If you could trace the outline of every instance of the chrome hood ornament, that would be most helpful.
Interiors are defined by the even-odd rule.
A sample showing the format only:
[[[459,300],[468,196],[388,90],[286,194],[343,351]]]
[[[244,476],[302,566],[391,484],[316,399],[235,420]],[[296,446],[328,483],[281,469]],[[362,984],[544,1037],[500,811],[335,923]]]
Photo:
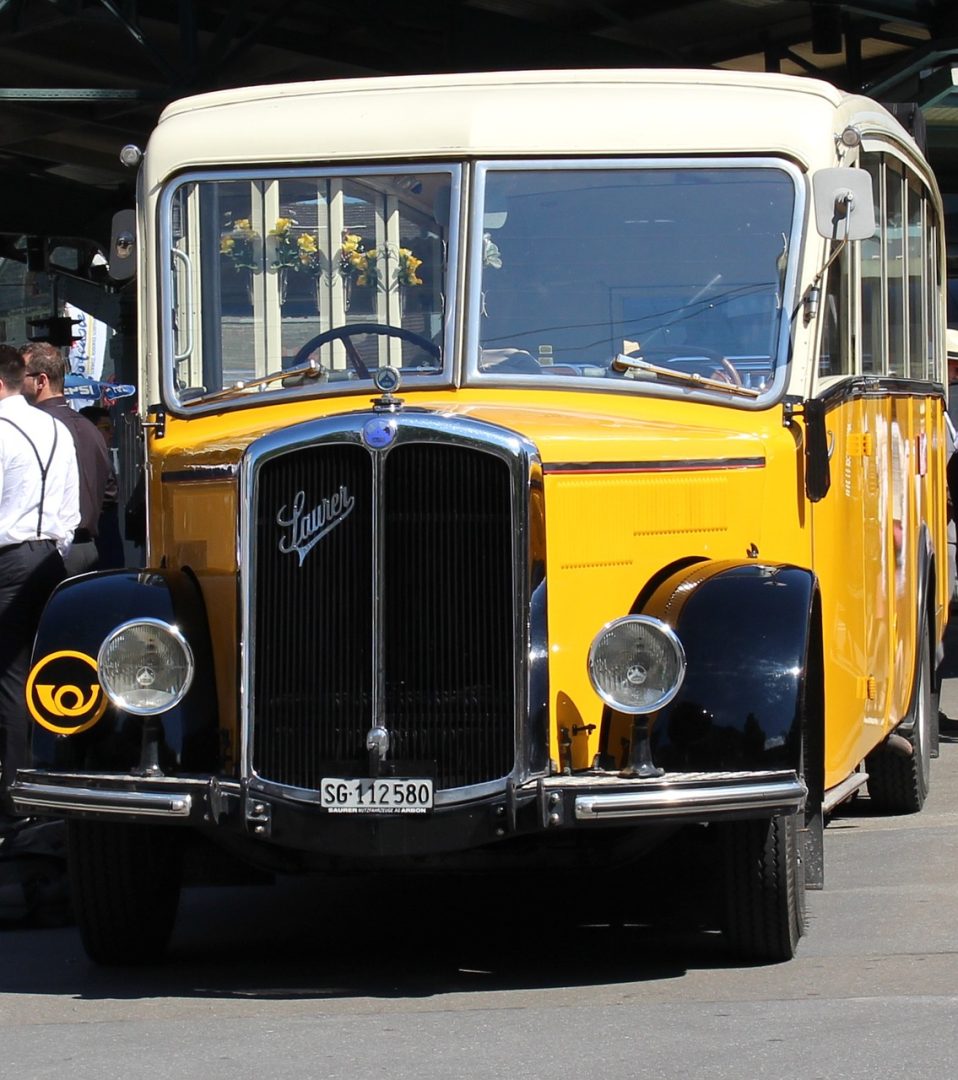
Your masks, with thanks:
[[[394,396],[394,392],[399,389],[402,379],[401,372],[396,368],[389,366],[378,369],[373,375],[373,383],[381,392],[383,396],[371,400],[375,411],[397,412],[405,405],[402,399]]]

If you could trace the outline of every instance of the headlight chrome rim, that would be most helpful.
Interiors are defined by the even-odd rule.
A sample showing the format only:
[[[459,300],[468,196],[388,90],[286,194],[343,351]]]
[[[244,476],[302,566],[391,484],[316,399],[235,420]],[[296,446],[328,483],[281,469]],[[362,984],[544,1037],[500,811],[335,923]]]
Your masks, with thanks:
[[[128,620],[112,629],[101,645],[97,655],[97,667],[99,680],[104,692],[113,705],[130,715],[145,716],[159,715],[169,711],[179,705],[191,687],[195,672],[195,661],[192,649],[178,626],[157,618],[140,617]],[[120,635],[142,625],[158,628],[170,636],[183,651],[187,669],[185,678],[176,692],[172,694],[170,700],[161,705],[143,706],[132,703],[107,683],[102,674],[106,664],[106,652]]]
[[[660,710],[674,699],[683,685],[687,666],[685,651],[680,639],[672,627],[660,619],[646,615],[628,615],[609,621],[597,632],[590,647],[587,665],[591,685],[601,700],[618,712],[630,715],[646,715]],[[609,633],[626,624],[637,624],[647,626],[658,632],[673,650],[677,673],[672,685],[658,697],[640,706],[628,703],[614,697],[601,683],[597,675],[597,656],[604,640]]]

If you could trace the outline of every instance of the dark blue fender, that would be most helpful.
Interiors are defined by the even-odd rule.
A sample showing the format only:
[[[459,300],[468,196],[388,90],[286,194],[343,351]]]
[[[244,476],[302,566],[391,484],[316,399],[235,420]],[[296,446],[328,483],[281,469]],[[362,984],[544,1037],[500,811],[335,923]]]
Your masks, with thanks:
[[[35,643],[31,672],[27,685],[27,703],[33,718],[33,763],[35,768],[70,771],[132,771],[142,764],[143,728],[146,721],[155,733],[158,762],[164,772],[213,772],[220,766],[219,739],[209,631],[202,595],[194,579],[178,570],[119,570],[67,579],[56,589],[45,609]],[[181,704],[154,719],[130,715],[111,705],[96,678],[96,657],[107,634],[121,623],[144,616],[177,625],[192,649],[196,668],[191,687]]]
[[[794,566],[749,563],[704,562],[683,568],[656,587],[640,609],[673,625],[686,651],[687,677],[677,697],[654,718],[651,734],[652,760],[668,771],[765,770],[792,769],[803,772],[803,742],[812,743],[804,752],[818,759],[821,731],[820,607],[814,573]],[[816,760],[813,776],[820,771]]]

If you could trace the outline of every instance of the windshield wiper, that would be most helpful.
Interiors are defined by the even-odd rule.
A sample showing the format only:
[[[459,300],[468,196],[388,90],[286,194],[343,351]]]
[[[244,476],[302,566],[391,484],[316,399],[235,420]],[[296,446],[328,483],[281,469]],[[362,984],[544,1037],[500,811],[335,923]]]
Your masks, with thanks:
[[[754,388],[742,386],[720,379],[709,378],[696,373],[691,373],[650,363],[638,357],[633,357],[620,353],[611,362],[612,369],[618,373],[639,372],[707,389],[720,391],[734,395],[755,398],[759,397],[763,391]]]
[[[310,358],[306,363],[249,380],[240,380],[223,389],[181,402],[185,406],[206,403],[231,397],[248,390],[265,386],[275,381],[299,377],[310,379],[320,379],[326,376],[327,370],[322,364]]]

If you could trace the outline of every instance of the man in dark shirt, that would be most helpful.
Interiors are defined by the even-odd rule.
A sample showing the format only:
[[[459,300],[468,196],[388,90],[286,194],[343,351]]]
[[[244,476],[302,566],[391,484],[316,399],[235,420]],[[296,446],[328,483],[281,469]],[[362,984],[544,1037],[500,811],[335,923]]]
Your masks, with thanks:
[[[125,555],[119,522],[118,481],[111,451],[114,431],[114,426],[111,411],[100,406],[87,406],[79,410],[80,415],[90,420],[100,433],[111,459],[111,469],[98,526],[98,534],[96,544],[99,556],[98,569],[103,570],[125,567]]]
[[[70,407],[63,395],[67,366],[60,350],[47,342],[25,344],[20,350],[26,365],[23,393],[32,403],[64,423],[70,432],[75,445],[80,485],[80,523],[74,535],[73,544],[64,559],[67,573],[73,575],[88,572],[96,567],[98,560],[96,541],[99,517],[111,471],[111,463],[102,437],[94,424]]]

